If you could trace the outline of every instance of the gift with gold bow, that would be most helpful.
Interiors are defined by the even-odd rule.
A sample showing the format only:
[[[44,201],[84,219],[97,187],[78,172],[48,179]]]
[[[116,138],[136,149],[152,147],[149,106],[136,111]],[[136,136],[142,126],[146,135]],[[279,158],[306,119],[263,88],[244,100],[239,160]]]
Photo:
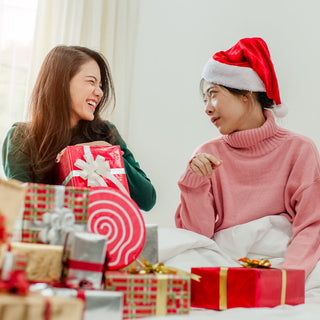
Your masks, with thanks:
[[[129,195],[129,190],[120,147],[121,146],[115,145],[113,146],[68,146],[64,152],[57,166],[57,184],[67,185],[65,186],[95,187],[99,186],[115,188],[128,195]]]
[[[123,292],[124,296],[123,315],[125,319],[156,315],[185,314],[189,313],[190,307],[190,279],[199,280],[197,275],[188,273],[182,270],[166,266],[161,263],[152,265],[142,258],[136,260],[135,264],[131,265],[124,271],[105,271],[105,289],[107,290]]]
[[[214,267],[192,268],[191,272],[201,276],[200,282],[194,281],[191,282],[191,306],[195,307],[219,310],[223,310],[231,308],[240,307],[252,308],[253,307],[273,307],[283,304],[295,305],[304,303],[305,291],[305,277],[304,270],[289,269],[285,270],[272,268],[270,262],[266,259],[250,259],[246,257],[238,260],[242,267]]]

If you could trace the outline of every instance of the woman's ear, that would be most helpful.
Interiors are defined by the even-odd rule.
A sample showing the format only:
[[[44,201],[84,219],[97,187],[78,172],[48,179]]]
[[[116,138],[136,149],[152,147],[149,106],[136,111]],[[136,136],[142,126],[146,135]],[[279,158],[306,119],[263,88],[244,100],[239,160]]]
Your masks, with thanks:
[[[245,94],[241,95],[242,100],[243,102],[247,102],[251,99],[253,98],[253,93],[254,92],[250,91]]]

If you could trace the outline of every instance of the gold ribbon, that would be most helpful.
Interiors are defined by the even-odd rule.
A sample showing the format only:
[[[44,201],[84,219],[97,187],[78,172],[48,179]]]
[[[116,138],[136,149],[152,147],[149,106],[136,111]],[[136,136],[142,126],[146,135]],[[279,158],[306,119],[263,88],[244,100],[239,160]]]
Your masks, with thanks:
[[[226,310],[227,308],[227,274],[228,268],[224,267],[221,267],[220,269],[219,282],[219,310]]]
[[[287,279],[287,274],[286,270],[282,270],[284,269],[280,270],[282,271],[282,280],[281,295],[281,299],[280,303],[283,304],[285,304],[286,300],[286,295]]]
[[[157,284],[156,303],[156,314],[157,316],[161,316],[166,315],[167,297],[167,275],[159,274],[157,276]]]

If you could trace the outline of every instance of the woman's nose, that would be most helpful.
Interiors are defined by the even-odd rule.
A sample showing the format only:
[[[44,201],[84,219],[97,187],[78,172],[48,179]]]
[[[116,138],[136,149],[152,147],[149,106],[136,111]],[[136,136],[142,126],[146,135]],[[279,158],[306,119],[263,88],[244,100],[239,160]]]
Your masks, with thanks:
[[[209,116],[213,114],[215,110],[214,108],[210,103],[209,101],[206,105],[205,111],[208,116],[209,114]]]
[[[104,96],[103,95],[103,91],[101,87],[96,87],[95,90],[95,94],[100,97]]]

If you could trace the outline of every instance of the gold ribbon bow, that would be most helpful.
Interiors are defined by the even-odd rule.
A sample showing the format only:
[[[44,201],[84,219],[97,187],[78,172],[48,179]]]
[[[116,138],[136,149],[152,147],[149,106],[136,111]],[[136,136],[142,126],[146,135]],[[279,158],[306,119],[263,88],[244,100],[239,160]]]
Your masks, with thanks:
[[[191,273],[189,273],[180,269],[172,267],[166,266],[162,263],[159,263],[152,265],[144,258],[143,257],[141,259],[137,258],[134,262],[138,263],[138,266],[134,263],[129,266],[127,270],[127,272],[134,274],[148,274],[152,273],[157,274],[174,274],[187,276],[196,281],[200,281],[201,276]]]
[[[246,257],[236,260],[244,267],[247,268],[271,268],[271,264],[269,260],[267,259],[261,260],[263,259],[252,259],[252,260]]]

